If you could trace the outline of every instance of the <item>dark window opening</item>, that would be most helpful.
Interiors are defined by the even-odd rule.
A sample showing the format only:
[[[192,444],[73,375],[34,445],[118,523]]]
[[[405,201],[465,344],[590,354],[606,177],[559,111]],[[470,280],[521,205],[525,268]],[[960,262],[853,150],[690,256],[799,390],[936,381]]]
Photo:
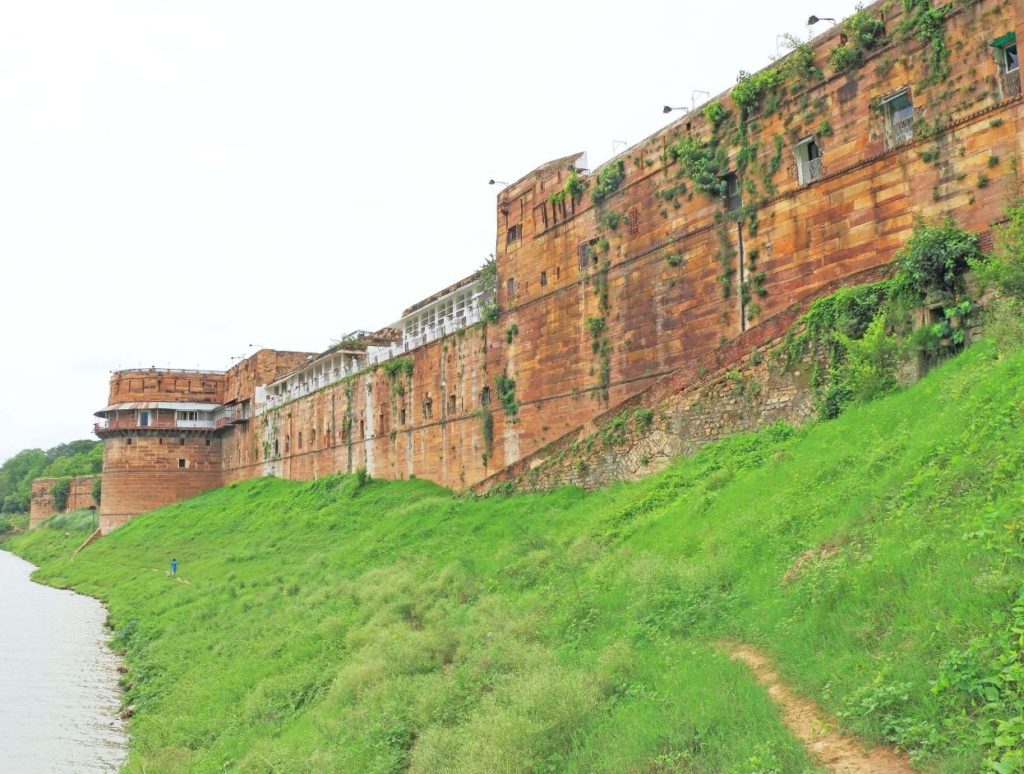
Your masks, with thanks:
[[[508,245],[520,241],[522,233],[522,224],[515,224],[508,229],[506,233],[506,244]]]
[[[280,456],[279,439],[275,439],[274,441],[273,452],[275,456]]]
[[[182,436],[179,440],[179,445],[181,446],[185,445],[185,438],[183,437]]]
[[[551,202],[553,213],[553,223],[556,224],[561,222],[567,219],[565,203],[565,199],[560,199]]]
[[[725,189],[725,196],[726,212],[732,212],[739,210],[742,206],[742,197],[739,179],[735,173],[730,173],[724,177]]]
[[[455,394],[450,395],[448,403],[448,413],[452,414],[456,413],[457,409],[457,398]]]
[[[591,266],[596,265],[596,246],[599,240],[595,238],[578,246],[578,258],[580,270],[585,270]]]
[[[423,415],[425,419],[432,419],[432,398],[427,397],[423,404]]]
[[[534,219],[535,231],[547,230],[549,223],[548,213],[547,208],[547,204],[546,202],[534,208]]]
[[[378,418],[379,420],[379,424],[378,435],[382,435],[386,432],[384,414],[380,413]]]
[[[490,405],[491,399],[491,395],[489,386],[485,386],[481,392],[481,397],[480,399],[481,405],[486,406]]]
[[[510,299],[516,297],[517,287],[516,278],[509,278],[507,281],[507,297]]]
[[[1019,58],[1017,44],[1015,42],[1002,48],[1001,52],[1002,56],[1003,71],[1007,73],[1019,70]]]
[[[303,447],[303,436],[302,431],[299,431],[297,435],[297,447],[300,451]]]
[[[164,441],[163,437],[159,438],[158,443],[161,445],[163,445]]]
[[[540,273],[540,287],[546,287],[548,283],[547,274],[546,270]]]
[[[129,437],[130,438],[126,438],[126,445],[130,446],[133,442],[133,439]]]
[[[365,422],[364,420],[360,420],[360,427],[359,425],[360,437],[361,439],[365,438]]]
[[[310,431],[310,444],[311,448],[315,447],[316,439],[316,429],[312,428]]]
[[[205,441],[205,445],[208,447],[211,446],[211,439],[206,439]]]
[[[182,468],[182,469],[186,467],[186,460],[183,458],[179,458],[178,461],[178,468]]]
[[[403,408],[399,410],[399,421],[401,425],[406,425],[406,409]]]

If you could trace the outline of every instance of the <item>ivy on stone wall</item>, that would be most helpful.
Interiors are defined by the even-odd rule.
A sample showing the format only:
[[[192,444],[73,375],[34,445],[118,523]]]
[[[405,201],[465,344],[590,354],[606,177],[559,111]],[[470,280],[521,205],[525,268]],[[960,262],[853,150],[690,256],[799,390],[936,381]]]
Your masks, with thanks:
[[[606,165],[596,174],[594,183],[591,193],[591,198],[594,204],[601,204],[619,188],[624,180],[626,174],[624,160],[619,159]]]
[[[887,41],[885,34],[884,22],[862,7],[843,22],[844,41],[833,48],[828,58],[828,65],[836,74],[861,67],[865,61],[867,52],[883,46]]]
[[[507,420],[514,423],[518,418],[519,403],[516,397],[516,381],[503,373],[496,376],[495,381],[497,394],[502,406]]]
[[[574,202],[579,202],[590,183],[574,168],[571,171],[562,189],[548,197],[549,201],[556,204],[563,202],[567,199]]]
[[[948,78],[951,73],[950,52],[945,34],[945,18],[949,6],[933,7],[930,0],[903,0],[904,17],[899,27],[899,33],[903,39],[912,37],[923,43],[926,47],[927,75],[921,84],[926,86],[935,84]]]
[[[67,508],[71,487],[71,480],[66,478],[62,478],[53,484],[51,491],[54,507],[59,512],[64,512]]]

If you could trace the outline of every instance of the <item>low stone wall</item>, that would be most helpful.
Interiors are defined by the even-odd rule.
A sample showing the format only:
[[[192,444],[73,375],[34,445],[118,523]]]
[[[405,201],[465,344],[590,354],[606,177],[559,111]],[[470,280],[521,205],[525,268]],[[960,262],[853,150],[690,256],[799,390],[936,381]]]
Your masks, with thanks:
[[[801,370],[787,371],[774,365],[774,352],[756,352],[740,365],[710,374],[697,386],[663,399],[649,408],[641,406],[626,408],[618,415],[578,441],[552,455],[505,484],[519,490],[545,490],[571,484],[593,489],[617,481],[638,479],[662,469],[680,455],[693,453],[705,444],[738,432],[754,430],[777,421],[800,425],[814,416],[813,395],[806,372]]]
[[[52,492],[54,486],[62,478],[38,478],[33,481],[30,510],[29,527],[34,528],[47,518],[60,512],[69,513],[75,510],[87,508],[94,509],[100,507],[93,495],[94,483],[101,475],[71,477],[67,504],[63,511],[58,511],[55,505]]]
[[[812,291],[786,309],[721,345],[713,352],[697,357],[618,405],[475,485],[473,491],[483,493],[508,488],[533,488],[539,479],[538,467],[553,465],[586,444],[591,451],[596,431],[616,421],[627,412],[638,408],[660,412],[662,403],[669,403],[677,396],[690,394],[696,390],[703,390],[732,371],[742,374],[764,363],[753,363],[758,357],[753,353],[765,353],[780,344],[787,333],[814,301],[844,287],[874,282],[890,275],[892,267],[885,265],[839,278]],[[773,395],[770,415],[782,411],[781,399],[788,389],[774,383],[767,391]],[[562,483],[579,483],[594,487],[617,478],[598,479],[589,484],[580,469],[575,478],[552,480],[552,486]],[[734,429],[706,436],[703,443],[730,432],[757,427],[747,418]],[[721,425],[728,425],[725,416],[731,416],[738,422],[735,411],[719,412],[715,407]],[[752,373],[748,377],[761,381],[765,379]],[[639,454],[650,457],[651,449]],[[762,422],[775,421],[766,415]],[[790,378],[801,378],[795,372]],[[677,453],[687,452],[685,446]],[[645,473],[655,472],[653,467]]]

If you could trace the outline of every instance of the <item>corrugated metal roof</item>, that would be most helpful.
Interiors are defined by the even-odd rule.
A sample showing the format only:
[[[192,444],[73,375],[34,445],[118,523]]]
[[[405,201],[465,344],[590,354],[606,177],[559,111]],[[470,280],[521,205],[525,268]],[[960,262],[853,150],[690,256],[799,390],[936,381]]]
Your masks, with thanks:
[[[214,411],[222,405],[217,403],[179,402],[145,401],[146,402],[129,402],[110,405],[96,412],[95,416],[102,416],[106,413],[115,411],[166,409],[184,411]]]

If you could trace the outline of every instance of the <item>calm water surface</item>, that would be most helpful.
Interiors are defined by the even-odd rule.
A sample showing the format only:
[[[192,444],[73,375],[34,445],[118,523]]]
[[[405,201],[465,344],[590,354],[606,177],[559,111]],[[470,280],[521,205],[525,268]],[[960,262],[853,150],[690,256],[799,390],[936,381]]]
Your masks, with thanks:
[[[117,685],[118,658],[106,647],[105,608],[95,599],[33,583],[28,578],[34,566],[7,552],[0,551],[0,771],[11,774],[116,772],[126,758],[127,740],[123,724],[117,717],[121,698]]]

